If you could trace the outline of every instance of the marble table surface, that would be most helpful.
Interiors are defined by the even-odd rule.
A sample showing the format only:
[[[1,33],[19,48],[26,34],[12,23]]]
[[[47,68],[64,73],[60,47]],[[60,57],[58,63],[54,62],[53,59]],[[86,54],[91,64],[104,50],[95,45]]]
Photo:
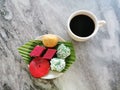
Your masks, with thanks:
[[[0,90],[120,90],[120,9],[120,0],[0,0]],[[56,34],[61,36],[66,40],[71,41],[74,45],[76,53],[76,61],[69,69],[65,74],[60,77],[56,79],[50,80],[36,79],[32,77],[29,73],[27,66],[23,61],[17,50],[18,47],[22,45],[26,42],[38,36],[43,35],[49,33]],[[97,16],[98,20],[102,20],[102,19],[106,21],[106,25],[100,28],[96,36],[85,42],[76,42],[70,38],[67,32],[67,25],[66,25],[68,18],[71,14],[73,12],[77,10],[83,10],[81,9],[89,10],[93,12]]]

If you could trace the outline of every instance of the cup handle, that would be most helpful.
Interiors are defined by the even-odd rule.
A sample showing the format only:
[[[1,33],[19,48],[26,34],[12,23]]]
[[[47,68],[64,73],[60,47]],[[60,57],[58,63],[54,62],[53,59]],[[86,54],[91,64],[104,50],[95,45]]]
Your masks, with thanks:
[[[106,25],[106,21],[102,20],[100,21],[98,21],[99,28],[100,27],[102,27],[105,23]]]

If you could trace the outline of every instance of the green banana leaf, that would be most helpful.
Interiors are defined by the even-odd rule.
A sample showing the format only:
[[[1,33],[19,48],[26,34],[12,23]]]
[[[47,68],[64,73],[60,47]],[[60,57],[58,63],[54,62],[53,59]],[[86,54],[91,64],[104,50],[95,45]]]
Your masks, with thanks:
[[[37,44],[38,45],[43,46],[42,41],[38,40],[32,40],[30,41],[18,48],[18,52],[19,52],[23,59],[26,64],[29,64],[33,58],[30,57],[30,53],[34,48]],[[68,70],[69,67],[74,63],[76,59],[75,52],[73,45],[71,42],[58,42],[57,46],[54,48],[56,48],[61,44],[63,43],[64,45],[70,48],[71,52],[70,56],[65,59],[66,64],[65,69],[61,72],[66,72],[64,71]]]

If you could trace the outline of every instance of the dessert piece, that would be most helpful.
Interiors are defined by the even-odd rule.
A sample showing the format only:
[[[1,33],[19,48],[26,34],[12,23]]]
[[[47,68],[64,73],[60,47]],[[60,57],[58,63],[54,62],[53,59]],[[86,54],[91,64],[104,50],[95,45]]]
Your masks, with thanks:
[[[60,44],[57,49],[57,57],[60,58],[64,59],[69,56],[71,52],[70,53],[70,49],[63,44]]]
[[[42,77],[43,76],[47,75],[50,69],[50,65],[49,61],[40,57],[37,57],[33,59],[30,64],[29,67],[30,72],[33,77],[38,78]]]
[[[30,56],[32,57],[36,57],[41,55],[45,49],[46,48],[38,45],[37,46],[36,45],[32,51],[31,50]]]
[[[42,38],[42,41],[44,45],[44,46],[49,47],[53,47],[57,45],[58,41],[58,39],[56,35],[48,34],[46,36],[45,34]]]
[[[57,50],[55,49],[48,49],[44,55],[43,58],[50,60],[52,59],[52,58],[55,54]]]
[[[53,70],[60,72],[64,69],[66,64],[64,59],[54,58],[53,59],[52,58],[50,62],[51,64],[50,66],[52,71]]]

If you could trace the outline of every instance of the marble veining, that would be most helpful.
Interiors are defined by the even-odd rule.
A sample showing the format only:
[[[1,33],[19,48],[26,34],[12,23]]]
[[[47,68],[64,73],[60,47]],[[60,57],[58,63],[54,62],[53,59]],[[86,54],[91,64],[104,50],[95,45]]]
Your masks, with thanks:
[[[0,90],[120,90],[120,9],[120,0],[63,0],[0,0]],[[65,39],[73,42],[76,52],[76,57],[77,57],[76,61],[66,73],[60,77],[56,79],[50,80],[36,79],[30,76],[27,66],[23,61],[17,50],[17,48],[25,43],[31,39],[35,39],[35,37],[50,33],[59,35]],[[106,21],[106,25],[103,27],[101,27],[95,37],[91,38],[88,42],[77,42],[71,39],[67,33],[67,20],[71,13],[77,10],[82,10],[80,9],[84,9],[92,11],[97,16],[98,20],[102,20],[102,19]]]

